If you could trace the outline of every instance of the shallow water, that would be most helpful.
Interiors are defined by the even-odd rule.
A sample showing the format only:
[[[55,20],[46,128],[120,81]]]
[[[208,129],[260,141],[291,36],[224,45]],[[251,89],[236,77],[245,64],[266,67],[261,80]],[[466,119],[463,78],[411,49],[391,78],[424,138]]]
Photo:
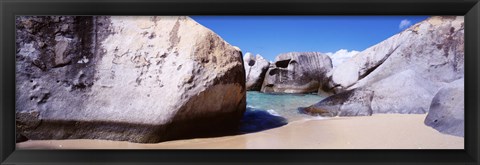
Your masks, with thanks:
[[[247,107],[242,119],[239,129],[239,133],[251,133],[270,129],[279,127],[295,121],[306,119],[324,119],[321,117],[316,117],[304,114],[298,112],[298,107],[306,107],[314,104],[318,102],[324,98],[315,94],[268,94],[255,91],[247,91]]]
[[[266,111],[270,114],[277,116],[280,116],[285,118],[290,122],[313,117],[308,115],[299,113],[297,109],[299,107],[306,107],[314,104],[320,101],[326,97],[319,96],[315,94],[269,94],[263,93],[256,91],[247,91],[247,110],[257,110]]]

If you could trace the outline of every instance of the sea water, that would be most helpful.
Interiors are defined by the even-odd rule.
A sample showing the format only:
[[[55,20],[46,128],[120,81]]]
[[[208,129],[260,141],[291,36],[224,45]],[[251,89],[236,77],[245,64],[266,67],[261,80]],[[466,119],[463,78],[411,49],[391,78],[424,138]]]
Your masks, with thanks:
[[[300,107],[307,107],[316,103],[320,101],[325,98],[316,94],[273,94],[263,93],[255,91],[247,91],[247,108],[242,120],[241,124],[240,131],[246,133],[259,131],[278,127],[287,124],[287,123],[305,119],[318,119],[318,117],[314,117],[309,115],[300,113],[297,109]]]
[[[293,121],[310,117],[309,115],[303,114],[298,112],[297,107],[307,107],[316,103],[320,101],[325,98],[316,94],[271,94],[263,93],[255,91],[247,91],[247,107],[253,108],[257,110],[263,110],[268,112],[273,115],[277,115],[281,116],[285,118],[289,121]]]

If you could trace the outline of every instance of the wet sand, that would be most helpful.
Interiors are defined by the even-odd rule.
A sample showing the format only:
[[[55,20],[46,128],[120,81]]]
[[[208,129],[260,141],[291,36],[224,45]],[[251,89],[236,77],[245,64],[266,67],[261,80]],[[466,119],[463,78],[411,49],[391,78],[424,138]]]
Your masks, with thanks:
[[[208,138],[203,138],[171,141],[154,144],[143,144],[118,141],[96,140],[36,140],[19,143],[17,143],[17,149],[464,149],[464,138],[441,133],[423,124],[426,114],[380,114],[366,117],[338,117],[327,119],[308,119],[292,122],[284,126],[260,132],[240,135]]]

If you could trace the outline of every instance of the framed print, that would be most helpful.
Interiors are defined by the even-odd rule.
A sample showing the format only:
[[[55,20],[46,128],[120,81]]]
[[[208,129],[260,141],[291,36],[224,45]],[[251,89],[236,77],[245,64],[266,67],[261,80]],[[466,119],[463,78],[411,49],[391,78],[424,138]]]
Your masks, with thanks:
[[[478,164],[478,72],[479,6],[478,1],[339,1],[184,1],[167,1],[1,1],[1,69],[1,164],[130,163],[134,164],[209,163],[328,163],[429,163]]]

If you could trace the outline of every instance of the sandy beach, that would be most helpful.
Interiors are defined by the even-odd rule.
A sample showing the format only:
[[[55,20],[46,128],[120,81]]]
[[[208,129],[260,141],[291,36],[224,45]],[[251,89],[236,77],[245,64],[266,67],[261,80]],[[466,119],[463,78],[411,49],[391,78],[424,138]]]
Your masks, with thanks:
[[[264,131],[254,133],[239,135],[219,137],[191,139],[171,141],[154,144],[143,144],[119,141],[97,140],[36,140],[17,143],[17,149],[464,149],[464,138],[441,133],[423,124],[426,114],[376,114],[376,115],[365,117],[338,117],[326,119],[308,119],[292,122],[284,126]]]

